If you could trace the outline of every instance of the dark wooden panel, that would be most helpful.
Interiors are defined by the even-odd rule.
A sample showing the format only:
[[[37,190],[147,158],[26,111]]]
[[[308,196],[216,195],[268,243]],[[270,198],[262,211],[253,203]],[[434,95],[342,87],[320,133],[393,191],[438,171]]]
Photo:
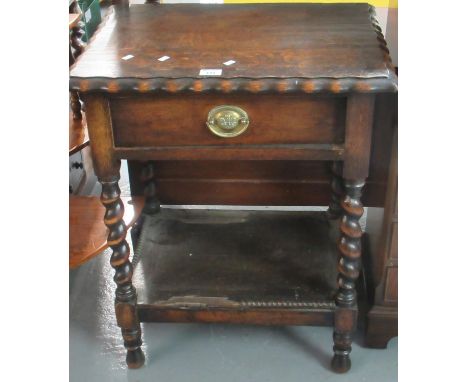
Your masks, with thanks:
[[[396,222],[392,224],[390,241],[389,255],[390,259],[397,259],[398,257],[398,223]]]
[[[329,162],[295,161],[277,161],[273,162],[253,161],[237,161],[233,162],[219,161],[158,161],[156,165],[156,190],[158,197],[163,204],[192,204],[259,205],[310,205],[323,206],[328,205],[331,196],[330,175],[328,170]],[[380,183],[369,181],[364,189],[363,201],[366,206],[381,205],[385,189],[385,183]],[[129,161],[130,182],[132,195],[143,195],[143,187],[139,178],[142,167],[141,162],[135,161]]]
[[[105,208],[104,222],[109,230],[108,243],[112,248],[111,265],[115,271],[115,307],[118,325],[122,330],[129,368],[138,368],[144,364],[138,309],[152,305],[145,318],[156,320],[171,319],[181,322],[191,319],[206,322],[247,322],[275,324],[305,323],[296,313],[309,314],[311,323],[324,323],[334,311],[334,355],[331,365],[334,371],[342,373],[350,368],[349,356],[357,312],[354,282],[360,271],[360,232],[358,221],[363,212],[360,195],[367,174],[373,109],[370,100],[374,93],[396,90],[396,81],[384,39],[368,5],[270,5],[210,6],[195,5],[123,7],[108,18],[81,59],[71,70],[70,88],[84,95],[96,172],[102,185],[101,201]],[[325,212],[317,213],[170,210],[160,209],[155,197],[154,166],[149,162],[145,174],[146,194],[152,203],[145,218],[138,246],[131,265],[118,183],[121,158],[144,161],[165,160],[200,160],[229,162],[239,160],[292,160],[344,161],[344,193],[334,186],[334,194],[344,196],[339,265],[333,227]],[[197,114],[193,103],[183,103],[187,94],[196,94],[200,97],[217,95],[216,100],[230,99],[228,93],[277,96],[319,93],[323,97],[340,94],[347,96],[346,141],[342,144],[341,110],[327,110],[327,106],[316,107],[314,115],[297,99],[298,110],[270,99],[270,110],[260,107],[263,112],[253,119],[267,120],[257,135],[241,137],[238,143],[218,144],[203,141],[196,123],[183,119],[181,133],[178,122],[169,130],[165,124],[186,118],[174,112]],[[111,115],[110,103],[113,97],[137,97],[153,93],[158,95],[180,93],[173,105],[162,104],[157,115],[172,114],[152,125],[149,119],[157,102],[156,97],[146,106],[130,107],[116,118]],[[325,185],[307,177],[290,181],[278,178],[282,185],[291,183],[290,191],[300,184]],[[225,71],[218,76],[206,75],[198,70],[217,63]],[[279,108],[283,118],[290,123],[291,134],[282,128],[281,120],[270,116]],[[197,192],[228,193],[228,189],[218,190],[207,181]],[[163,144],[154,141],[151,126],[163,129]],[[275,178],[259,180],[272,191],[275,187]],[[139,130],[132,131],[132,118],[143,118]],[[163,62],[157,60],[161,49],[172,58]],[[121,133],[128,147],[116,147],[114,137],[123,141]],[[236,59],[235,66],[221,66],[226,59]],[[245,179],[234,179],[241,189]],[[220,183],[227,186],[229,179],[222,178]],[[251,178],[246,183],[255,184],[258,180]],[[288,195],[289,203],[299,204]],[[117,109],[127,108],[125,101]],[[271,197],[285,189],[278,188]],[[238,191],[231,197],[240,199]],[[336,119],[330,122],[328,112]]]
[[[327,162],[303,161],[168,161],[158,161],[156,165],[156,190],[158,197],[163,204],[219,204],[252,205],[327,205],[331,192]],[[135,161],[129,161],[130,182],[132,195],[143,195],[142,183],[139,178],[142,167],[141,162]]]
[[[142,322],[167,322],[190,323],[196,322],[205,323],[222,323],[239,324],[262,325],[283,325],[286,321],[290,325],[304,325],[333,326],[333,320],[334,312],[331,310],[317,310],[309,309],[291,310],[263,309],[243,311],[239,311],[216,309],[211,308],[206,310],[200,309],[196,310],[178,309],[163,309],[148,305],[138,305],[138,313],[139,317]]]
[[[329,162],[303,161],[157,161],[156,166],[157,193],[163,204],[213,204],[268,205],[328,205],[331,195],[329,166]],[[363,194],[363,203],[367,206],[383,206],[384,204],[393,135],[397,101],[396,95],[387,94],[376,96],[369,176]],[[129,161],[129,172],[132,195],[142,195],[143,191],[139,176],[141,172],[141,164],[137,161]]]
[[[369,234],[373,236],[374,243],[368,265],[368,285],[371,308],[367,315],[366,343],[373,347],[386,347],[388,340],[398,334],[398,260],[397,235],[398,225],[397,220],[398,178],[397,153],[398,133],[396,129],[396,112],[388,122],[394,126],[391,142],[391,161],[386,171],[388,175],[384,213],[380,214],[380,219],[370,226]],[[376,173],[381,176],[384,173]],[[372,215],[369,213],[368,218]]]
[[[355,94],[348,97],[346,121],[345,151],[345,155],[343,167],[343,177],[346,179],[359,179],[366,180],[369,174],[369,164],[371,148],[371,140],[373,120],[373,115],[375,99],[374,95],[362,94]]]
[[[201,161],[160,161],[156,162],[156,175],[158,180],[179,180],[202,181],[213,182],[217,180],[228,180],[233,183],[237,180],[244,181],[255,181],[268,180],[281,182],[282,181],[302,181],[306,182],[311,181],[328,183],[329,179],[329,171],[324,162],[306,161],[235,161]],[[138,164],[132,160],[132,164]]]
[[[161,209],[159,213],[145,220],[138,247],[135,253],[133,282],[138,291],[139,303],[174,309],[204,308],[242,310],[263,308],[306,309],[334,309],[334,297],[336,289],[337,253],[333,241],[329,241],[330,227],[325,212],[223,211]]]
[[[112,138],[111,119],[108,99],[101,94],[88,94],[83,97],[86,107],[86,116],[88,123],[88,131],[93,160],[94,171],[100,181],[115,181],[119,179],[120,175],[120,163],[114,154]]]
[[[196,146],[218,145],[239,145],[278,144],[343,143],[343,137],[346,98],[318,98],[300,95],[284,95],[280,97],[269,94],[255,96],[251,95],[222,95],[206,94],[202,96],[188,94],[181,96],[169,95],[153,97],[113,98],[111,102],[111,111],[113,122],[114,142],[116,147]],[[223,138],[214,135],[206,125],[208,113],[212,108],[222,105],[233,105],[241,108],[247,112],[250,122],[247,130],[237,137]]]
[[[396,84],[385,44],[372,18],[371,10],[367,4],[266,4],[220,5],[171,4],[167,5],[136,5],[112,13],[98,32],[92,44],[83,54],[71,72],[72,83],[78,81],[82,91],[103,89],[100,79],[106,80],[104,87],[111,92],[122,90],[149,91],[147,79],[193,79],[200,78],[199,69],[223,68],[222,76],[212,79],[216,83],[215,88],[226,78],[241,79],[262,79],[258,84],[254,82],[247,84],[255,92],[261,90],[263,80],[273,79],[272,88],[283,92],[289,87],[282,79],[297,78],[290,86],[294,87],[302,79],[318,79],[327,83],[333,93],[349,87],[333,82],[337,79],[351,80],[360,84],[353,90],[368,91],[373,89],[365,84],[366,80],[379,80],[385,85],[377,88],[395,88]],[[321,87],[319,82],[312,82],[302,90],[312,92]],[[189,81],[195,91],[203,90],[203,83],[213,88],[208,82],[200,83]],[[234,65],[226,66],[222,63],[231,59],[237,61]],[[161,62],[158,58],[165,55],[170,56],[169,60]],[[129,54],[134,56],[127,61],[121,58]],[[224,86],[223,91],[229,91],[230,87]],[[169,83],[167,90],[174,91]]]
[[[387,267],[387,272],[385,290],[385,296],[384,298],[386,302],[394,303],[397,302],[398,298],[398,268],[394,267],[389,267],[388,269]]]
[[[228,181],[223,182],[219,181],[214,182],[194,181],[161,180],[156,183],[157,189],[157,193],[162,199],[163,204],[186,204],[219,205],[229,204],[240,205],[322,205],[323,201],[320,196],[323,195],[330,195],[330,187],[328,183],[285,182],[264,181],[262,182],[244,182],[236,181],[234,184]],[[312,190],[316,191],[311,193]]]
[[[319,144],[301,145],[293,144],[295,145],[264,145],[208,146],[188,146],[156,147],[144,149],[134,148],[115,148],[115,156],[122,159],[139,159],[144,161],[159,160],[222,160],[226,161],[249,160],[317,160],[321,161],[328,160],[341,160],[345,149],[340,145]]]
[[[386,192],[386,187],[388,180],[389,172],[394,136],[397,124],[398,99],[396,94],[380,94],[376,96],[374,110],[374,121],[372,131],[372,140],[370,162],[368,182],[378,183],[382,185],[381,194],[379,206],[383,206]]]
[[[366,346],[373,348],[386,348],[389,340],[398,335],[398,311],[393,307],[387,307],[379,305],[374,305],[368,314],[369,315],[365,339]]]

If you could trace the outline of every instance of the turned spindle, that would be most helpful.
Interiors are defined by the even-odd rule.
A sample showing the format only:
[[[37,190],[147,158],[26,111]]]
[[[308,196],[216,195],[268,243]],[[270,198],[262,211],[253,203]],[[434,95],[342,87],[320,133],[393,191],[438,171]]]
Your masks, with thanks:
[[[133,267],[129,260],[130,251],[129,246],[126,240],[126,226],[123,219],[124,213],[124,206],[120,196],[120,191],[117,180],[108,182],[101,181],[102,186],[101,201],[106,210],[104,220],[105,224],[109,230],[107,242],[112,251],[110,262],[115,271],[114,280],[117,285],[115,296],[115,308],[118,325],[121,329],[127,354],[126,361],[129,368],[139,368],[144,364],[145,358],[140,345],[142,345],[140,324],[138,320],[136,307],[137,301],[136,291],[132,283]]]
[[[71,29],[70,38],[70,43],[73,49],[73,55],[75,59],[83,52],[85,46],[83,42],[82,41],[82,37],[84,34],[84,32],[82,28],[84,24],[80,21],[77,25]]]
[[[82,30],[82,23],[78,21],[78,24],[71,28],[69,36],[69,64],[70,66],[74,64],[77,58],[82,52],[84,48],[84,44],[82,43],[81,39],[84,33]],[[78,92],[74,91],[70,91],[70,106],[72,110],[74,120],[82,120],[81,105],[79,97]],[[79,13],[80,11],[76,2],[70,6],[73,12]]]
[[[362,190],[365,183],[363,180],[344,180],[344,193],[341,204],[343,214],[340,226],[340,238],[338,244],[338,248],[340,256],[338,267],[338,292],[335,301],[336,305],[335,320],[335,327],[333,336],[334,344],[334,356],[332,362],[332,368],[335,372],[342,373],[348,371],[351,366],[350,356],[352,339],[352,335],[356,328],[357,314],[357,297],[355,283],[360,274],[361,264],[361,241],[362,231],[359,221],[364,212],[364,209],[360,199]]]

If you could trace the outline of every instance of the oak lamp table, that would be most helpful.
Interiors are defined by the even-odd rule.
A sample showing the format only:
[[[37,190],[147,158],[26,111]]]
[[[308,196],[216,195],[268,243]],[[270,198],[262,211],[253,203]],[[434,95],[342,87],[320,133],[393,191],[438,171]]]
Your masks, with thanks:
[[[115,308],[118,325],[122,331],[129,369],[144,365],[140,322],[215,322],[277,325],[334,325],[332,369],[338,373],[349,370],[352,335],[356,325],[357,309],[355,283],[361,268],[361,231],[359,220],[364,210],[360,198],[368,173],[374,100],[376,93],[397,91],[397,82],[385,42],[374,16],[374,9],[366,4],[145,5],[115,6],[70,72],[70,90],[79,91],[85,103],[95,171],[102,185],[101,200],[106,209],[104,221],[109,230],[108,243],[113,251],[111,259],[116,285]],[[172,210],[159,207],[153,177],[155,160],[223,160],[235,167],[237,160],[296,160],[329,161],[333,163],[332,194],[328,212],[214,211]],[[121,158],[146,162],[142,176],[146,183],[145,217],[134,259],[130,262],[123,218],[124,210],[118,185]],[[340,237],[336,248],[329,230],[334,219],[339,219]]]

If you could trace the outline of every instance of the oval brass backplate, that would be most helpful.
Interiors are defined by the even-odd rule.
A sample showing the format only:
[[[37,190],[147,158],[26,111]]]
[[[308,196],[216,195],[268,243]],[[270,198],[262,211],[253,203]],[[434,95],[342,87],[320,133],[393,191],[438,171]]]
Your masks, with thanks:
[[[223,105],[214,108],[209,112],[206,124],[212,133],[220,137],[228,138],[237,136],[243,133],[247,128],[249,124],[249,119],[247,113],[239,107],[227,105]]]

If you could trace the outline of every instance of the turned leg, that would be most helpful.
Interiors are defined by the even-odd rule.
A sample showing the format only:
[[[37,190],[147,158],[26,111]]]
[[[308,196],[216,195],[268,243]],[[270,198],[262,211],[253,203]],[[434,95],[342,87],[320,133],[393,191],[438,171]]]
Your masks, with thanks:
[[[124,206],[120,196],[120,190],[118,184],[118,180],[112,181],[101,181],[102,187],[101,201],[106,210],[105,214],[104,221],[109,230],[107,242],[112,250],[111,260],[110,262],[115,271],[114,280],[117,285],[115,296],[115,309],[118,326],[121,328],[125,347],[127,351],[126,361],[129,368],[139,368],[144,364],[145,358],[141,348],[142,343],[140,323],[137,314],[137,300],[136,291],[132,283],[133,268],[129,260],[130,249],[126,239],[126,226],[123,219],[124,211]]]
[[[75,59],[83,52],[85,46],[83,42],[82,43],[82,38],[84,34],[82,27],[84,23],[80,21],[77,26],[73,27],[71,31],[70,38],[70,43],[73,49],[73,55]]]
[[[331,199],[328,210],[328,217],[333,220],[341,217],[342,215],[341,201],[344,192],[343,187],[343,181],[342,177],[343,163],[340,161],[334,161],[331,168],[332,176],[331,189],[332,187],[332,194]]]
[[[81,105],[78,94],[76,91],[71,91],[70,94],[70,104],[73,114],[73,119],[76,120],[81,120],[82,118],[81,109]]]
[[[151,215],[157,213],[160,209],[160,203],[156,195],[155,172],[154,163],[150,161],[144,163],[141,176],[141,181],[143,182],[145,199],[144,213]]]
[[[344,193],[341,204],[343,214],[340,226],[340,238],[338,244],[338,248],[340,256],[338,267],[338,292],[336,298],[335,324],[333,337],[334,343],[334,356],[332,360],[332,368],[335,372],[344,373],[350,369],[351,363],[349,355],[351,351],[352,335],[356,328],[357,314],[357,298],[355,286],[355,282],[359,275],[361,267],[361,240],[362,232],[359,221],[364,211],[363,206],[360,199],[362,188],[365,184],[365,180],[344,180]]]

